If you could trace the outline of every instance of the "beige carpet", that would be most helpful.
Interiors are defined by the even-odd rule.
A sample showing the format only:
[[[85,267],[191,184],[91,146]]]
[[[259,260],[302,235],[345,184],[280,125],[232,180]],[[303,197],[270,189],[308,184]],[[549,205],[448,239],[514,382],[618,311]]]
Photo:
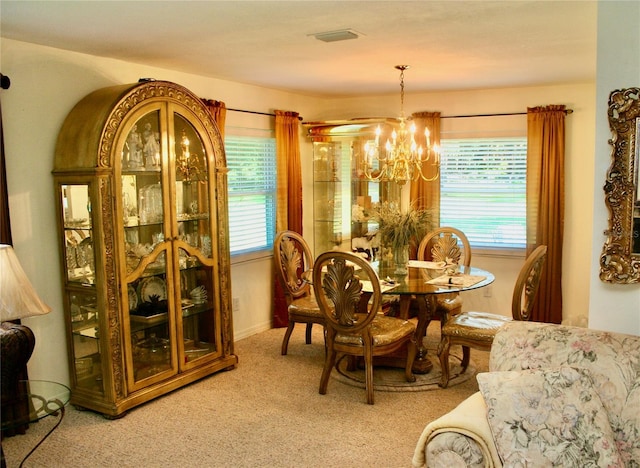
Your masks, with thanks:
[[[363,389],[331,379],[327,395],[318,395],[318,387],[324,356],[321,329],[315,326],[313,345],[304,345],[304,328],[298,325],[291,340],[287,357],[279,355],[283,329],[270,330],[236,342],[236,350],[240,361],[237,369],[216,374],[130,411],[124,418],[110,421],[97,414],[69,407],[61,425],[25,463],[25,467],[180,467],[410,467],[415,445],[426,423],[450,410],[478,389],[475,377],[449,388],[423,392],[375,392],[375,406],[367,405]],[[31,426],[27,434],[4,439],[3,446],[9,468],[18,466],[22,458],[54,423],[53,417]],[[488,353],[472,351],[472,358],[479,372],[487,371]],[[436,322],[429,328],[437,331],[440,325]]]

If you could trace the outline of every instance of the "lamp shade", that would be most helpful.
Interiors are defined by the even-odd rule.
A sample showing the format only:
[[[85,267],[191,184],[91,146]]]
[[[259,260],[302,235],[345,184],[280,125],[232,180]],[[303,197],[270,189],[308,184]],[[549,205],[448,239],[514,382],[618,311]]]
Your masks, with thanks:
[[[37,315],[43,315],[50,312],[52,309],[41,301],[21,266],[13,249],[10,245],[0,244],[0,321],[11,321]]]

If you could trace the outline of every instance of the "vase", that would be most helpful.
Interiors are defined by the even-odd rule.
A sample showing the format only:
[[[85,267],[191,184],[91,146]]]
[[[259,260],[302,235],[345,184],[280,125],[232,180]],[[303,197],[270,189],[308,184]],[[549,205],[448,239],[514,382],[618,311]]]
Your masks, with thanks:
[[[403,246],[399,246],[394,248],[393,253],[393,258],[395,267],[394,274],[397,275],[408,275],[409,246],[407,245]]]

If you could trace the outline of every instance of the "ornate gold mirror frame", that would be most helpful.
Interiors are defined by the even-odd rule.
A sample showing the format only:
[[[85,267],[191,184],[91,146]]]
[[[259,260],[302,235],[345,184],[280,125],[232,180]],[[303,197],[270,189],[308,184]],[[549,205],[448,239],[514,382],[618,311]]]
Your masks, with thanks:
[[[605,232],[606,238],[600,260],[600,279],[605,282],[623,284],[640,283],[640,183],[639,179],[640,149],[638,142],[640,138],[640,87],[612,91],[609,97],[608,116],[612,137],[609,143],[612,147],[612,163],[608,171],[604,187],[606,204],[610,212],[609,227]]]

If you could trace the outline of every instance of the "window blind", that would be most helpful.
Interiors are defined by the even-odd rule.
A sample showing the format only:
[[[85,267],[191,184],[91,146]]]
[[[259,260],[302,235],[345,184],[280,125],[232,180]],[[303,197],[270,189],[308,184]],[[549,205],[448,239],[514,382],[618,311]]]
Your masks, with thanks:
[[[472,246],[483,248],[526,248],[526,137],[512,138],[448,139],[441,140],[441,215],[441,225],[455,227],[465,232]]]
[[[230,249],[232,255],[263,250],[272,249],[275,231],[276,169],[275,138],[225,136],[225,148],[229,172],[228,177],[228,190]]]

